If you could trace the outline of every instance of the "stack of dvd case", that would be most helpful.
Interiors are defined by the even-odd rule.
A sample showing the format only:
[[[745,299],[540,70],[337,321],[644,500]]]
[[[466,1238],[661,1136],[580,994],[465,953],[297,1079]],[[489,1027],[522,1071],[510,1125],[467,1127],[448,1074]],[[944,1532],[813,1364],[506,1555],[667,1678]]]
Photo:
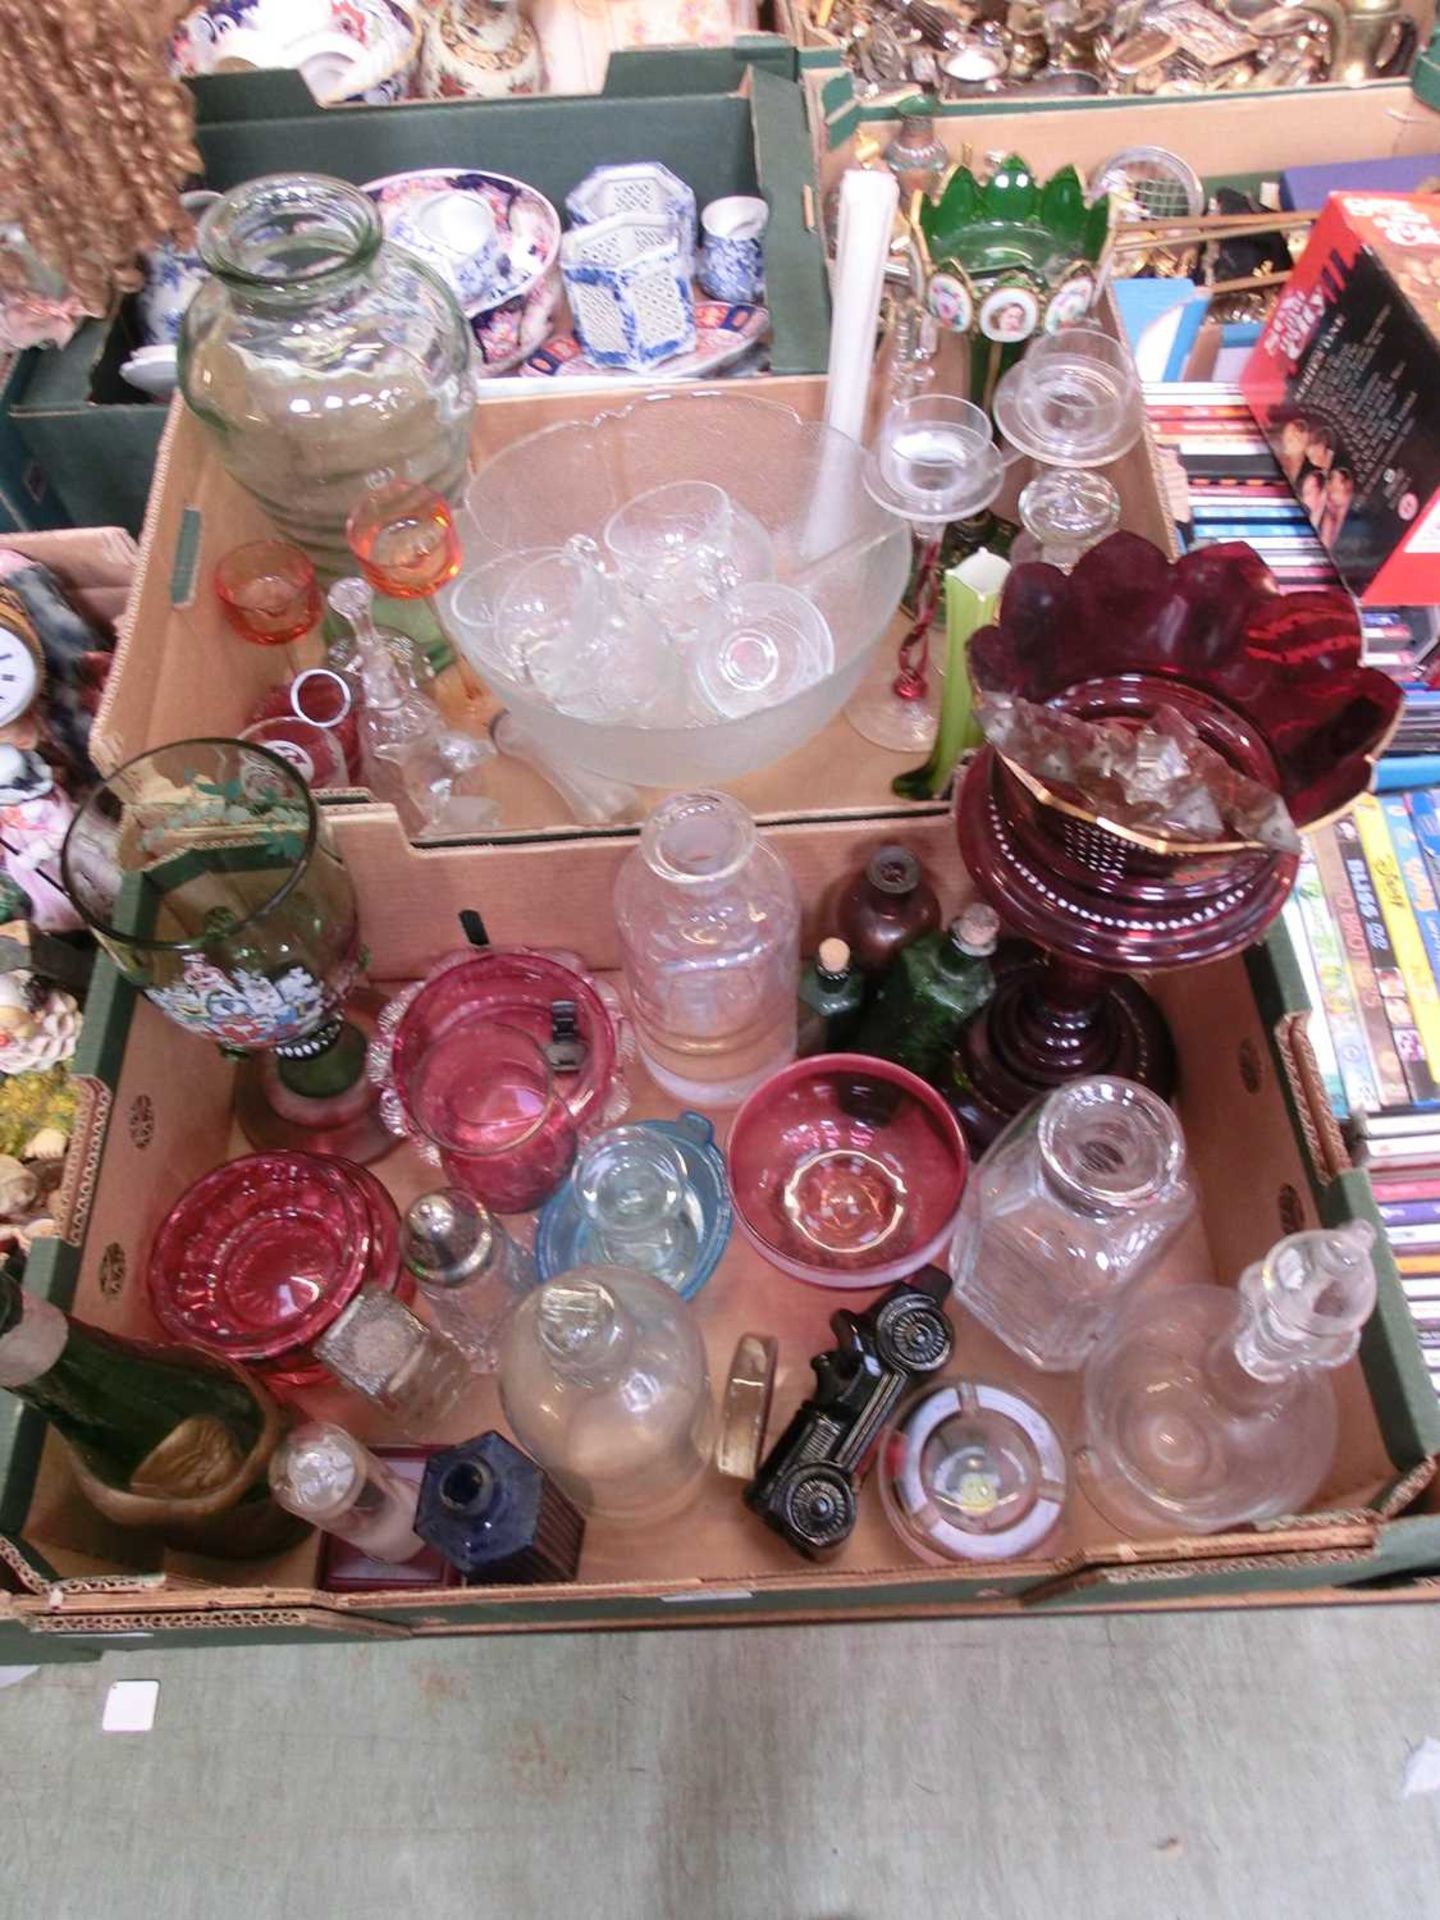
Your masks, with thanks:
[[[1366,1166],[1437,1391],[1440,1387],[1440,773],[1432,784],[1367,796],[1345,815],[1306,836],[1299,877],[1284,917],[1310,1000],[1309,1035],[1331,1104],[1357,1164]],[[1147,386],[1147,405],[1154,434],[1183,470],[1191,513],[1179,533],[1185,549],[1243,539],[1257,550],[1287,591],[1339,584],[1328,557],[1236,388],[1202,382]],[[1391,674],[1405,689],[1405,711],[1385,766],[1393,774],[1399,757],[1440,753],[1440,689],[1427,684],[1431,673],[1440,681],[1440,608],[1362,610],[1367,660]]]

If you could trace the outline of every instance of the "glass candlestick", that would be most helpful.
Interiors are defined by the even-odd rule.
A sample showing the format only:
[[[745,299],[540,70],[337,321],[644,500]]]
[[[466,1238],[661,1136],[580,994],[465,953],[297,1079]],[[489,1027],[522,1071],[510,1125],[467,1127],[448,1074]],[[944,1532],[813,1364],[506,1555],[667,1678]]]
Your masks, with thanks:
[[[311,632],[321,618],[322,606],[315,568],[307,555],[289,542],[266,539],[229,550],[216,565],[212,580],[228,625],[244,640],[263,647],[283,647]]]
[[[1018,505],[1023,530],[1011,546],[1011,563],[1039,560],[1068,572],[1089,549],[1117,528],[1120,517],[1120,501],[1116,488],[1101,475],[1082,470],[1047,469],[1031,480],[1021,492]]]
[[[1372,1228],[1358,1220],[1338,1229],[1305,1231],[1288,1237],[1242,1274],[1237,1288],[1192,1285],[1147,1290],[1128,1304],[1090,1358],[1084,1381],[1086,1444],[1079,1461],[1090,1498],[1128,1532],[1212,1533],[1301,1511],[1323,1484],[1333,1462],[1339,1425],[1334,1390],[1325,1375],[1351,1358],[1376,1299]]]
[[[419,483],[392,476],[377,476],[347,519],[347,541],[368,583],[379,593],[402,599],[428,599],[459,573],[462,555],[451,511],[443,495]]]
[[[294,1429],[283,1440],[270,1461],[270,1488],[277,1502],[289,1512],[383,1563],[403,1564],[422,1552],[425,1544],[415,1530],[417,1491],[344,1429],[331,1423],[311,1422]]]
[[[847,719],[862,736],[892,751],[924,753],[933,741],[937,721],[928,703],[927,655],[929,630],[938,608],[942,585],[941,562],[944,528],[949,522],[974,516],[996,499],[1004,479],[1004,463],[992,436],[990,421],[981,409],[952,395],[924,394],[898,401],[887,413],[865,462],[863,481],[873,500],[910,522],[920,544],[913,591],[914,620],[901,641],[896,671],[889,677],[874,669],[845,710]]]

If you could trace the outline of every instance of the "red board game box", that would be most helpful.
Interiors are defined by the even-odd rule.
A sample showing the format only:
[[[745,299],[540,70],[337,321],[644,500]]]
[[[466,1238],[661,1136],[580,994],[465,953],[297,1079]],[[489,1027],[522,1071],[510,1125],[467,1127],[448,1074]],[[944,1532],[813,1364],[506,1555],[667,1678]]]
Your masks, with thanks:
[[[1440,603],[1440,196],[1344,193],[1331,195],[1241,377],[1246,400],[1346,585],[1367,606]]]

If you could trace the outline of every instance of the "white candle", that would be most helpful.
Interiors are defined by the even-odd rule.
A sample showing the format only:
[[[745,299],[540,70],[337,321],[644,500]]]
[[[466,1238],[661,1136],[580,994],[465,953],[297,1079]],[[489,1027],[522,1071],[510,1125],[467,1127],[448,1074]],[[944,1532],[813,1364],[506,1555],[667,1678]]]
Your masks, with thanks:
[[[862,439],[884,279],[899,191],[897,180],[887,171],[851,169],[842,176],[836,265],[832,279],[832,326],[828,372],[826,424],[857,441]]]

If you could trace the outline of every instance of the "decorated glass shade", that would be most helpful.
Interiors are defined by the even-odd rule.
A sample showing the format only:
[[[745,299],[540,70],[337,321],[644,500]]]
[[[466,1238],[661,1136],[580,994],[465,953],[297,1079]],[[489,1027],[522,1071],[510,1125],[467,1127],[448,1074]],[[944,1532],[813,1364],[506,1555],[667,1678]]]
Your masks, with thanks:
[[[1399,717],[1402,694],[1386,674],[1364,667],[1359,619],[1348,596],[1337,590],[1284,594],[1262,560],[1243,542],[1210,547],[1173,563],[1140,536],[1121,532],[1092,548],[1068,576],[1045,564],[1021,565],[1009,577],[996,622],[972,638],[968,660],[979,700],[1023,701],[1044,714],[1142,728],[1161,718],[1184,743],[1198,785],[1280,803],[1258,828],[1241,824],[1251,815],[1221,806],[1221,828],[1194,832],[1121,811],[1093,765],[1035,752],[1046,739],[1032,730],[1028,754],[983,750],[967,774],[957,810],[962,851],[979,884],[1013,929],[1060,953],[1112,967],[1170,966],[1217,958],[1259,938],[1284,903],[1298,862],[1293,831],[1320,824],[1362,794]]]
[[[921,201],[915,217],[925,258],[926,305],[945,329],[969,337],[972,344],[972,398],[980,401],[988,394],[999,357],[1010,351],[1007,360],[1037,332],[1051,332],[1089,313],[1097,289],[1096,265],[1110,226],[1108,196],[1089,202],[1076,168],[1066,166],[1042,183],[1023,159],[1013,154],[1000,162],[984,180],[963,165],[953,172],[937,201]]]

